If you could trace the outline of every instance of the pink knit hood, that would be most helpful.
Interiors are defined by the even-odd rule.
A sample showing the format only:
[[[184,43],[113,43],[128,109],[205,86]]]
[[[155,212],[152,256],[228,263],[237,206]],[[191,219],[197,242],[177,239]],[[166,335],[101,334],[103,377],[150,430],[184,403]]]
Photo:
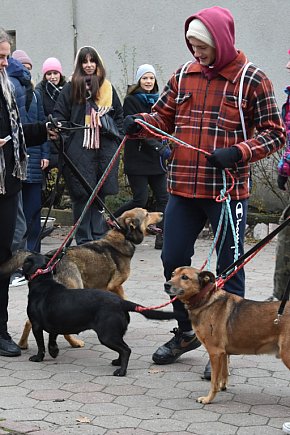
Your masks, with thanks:
[[[217,76],[219,71],[236,57],[238,53],[235,47],[235,33],[234,20],[232,14],[228,9],[217,6],[204,9],[193,15],[188,18],[185,23],[185,34],[186,35],[190,22],[194,19],[199,19],[206,27],[211,34],[215,43],[216,51],[216,58],[214,64],[210,68],[206,66],[202,67],[204,73],[209,79]],[[194,52],[186,36],[185,37],[187,45],[193,56]]]

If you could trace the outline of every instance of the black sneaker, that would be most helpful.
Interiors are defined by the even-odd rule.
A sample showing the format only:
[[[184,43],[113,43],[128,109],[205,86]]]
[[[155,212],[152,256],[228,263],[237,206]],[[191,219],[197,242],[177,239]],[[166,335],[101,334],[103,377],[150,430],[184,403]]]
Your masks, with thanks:
[[[2,332],[4,333],[0,333],[0,356],[14,357],[17,356],[21,355],[21,350],[19,346],[12,340],[10,335],[6,332]]]
[[[158,348],[156,352],[153,354],[152,358],[155,363],[160,365],[165,364],[170,364],[174,362],[184,353],[195,349],[201,346],[201,344],[195,334],[192,336],[185,335],[184,333],[177,328],[175,328],[170,332],[174,333],[174,337],[162,346]]]

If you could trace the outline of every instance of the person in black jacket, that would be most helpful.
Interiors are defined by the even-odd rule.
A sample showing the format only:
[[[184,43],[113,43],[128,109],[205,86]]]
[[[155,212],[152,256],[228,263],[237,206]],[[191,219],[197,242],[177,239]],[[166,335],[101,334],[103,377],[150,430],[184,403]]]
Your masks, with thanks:
[[[76,56],[74,71],[71,80],[63,88],[57,100],[54,110],[53,116],[61,122],[66,120],[71,126],[80,125],[87,128],[76,130],[69,134],[65,143],[65,151],[87,183],[93,188],[97,185],[119,147],[123,133],[123,113],[122,106],[116,91],[112,85],[106,78],[106,74],[102,59],[94,47],[86,46],[80,48]],[[108,229],[101,209],[93,203],[87,211],[76,231],[76,242],[78,245],[101,238]],[[64,165],[63,175],[72,201],[73,216],[75,224],[81,215],[89,197],[88,193],[79,180],[72,172],[68,166]],[[117,159],[99,193],[103,201],[107,195],[113,195],[118,193],[118,171],[119,159]],[[106,119],[117,132],[118,137],[105,130],[102,123],[102,118]]]
[[[36,85],[35,90],[39,92],[42,99],[43,109],[47,120],[48,116],[53,114],[54,107],[58,97],[62,89],[66,82],[61,63],[56,57],[51,57],[46,59],[43,63],[42,68],[43,79]],[[48,170],[46,171],[46,175],[50,169],[57,167],[58,161],[58,152],[55,146],[52,142],[49,142],[50,148],[50,158]]]
[[[18,194],[21,189],[21,181],[26,178],[27,155],[26,151],[25,140],[32,146],[38,145],[44,142],[47,138],[47,131],[45,123],[26,124],[22,125],[20,119],[17,106],[7,74],[6,69],[11,47],[10,39],[7,33],[2,29],[0,29],[0,211],[0,264],[8,260],[11,256],[11,247],[15,229],[18,206]],[[12,339],[7,329],[8,319],[8,305],[9,277],[5,278],[0,278],[0,356],[17,356],[21,354],[21,350]]]
[[[125,144],[124,155],[124,172],[127,176],[133,196],[131,200],[122,205],[115,213],[116,217],[120,216],[124,211],[137,207],[145,208],[148,201],[149,193],[149,185],[156,200],[156,210],[164,212],[167,203],[168,197],[166,185],[166,159],[169,155],[170,151],[168,147],[157,139],[137,139],[128,139]],[[142,112],[150,113],[153,105],[157,100],[159,95],[155,69],[151,64],[143,64],[137,69],[135,83],[129,90],[124,102],[123,107],[124,116]],[[163,234],[157,234],[155,241],[155,249],[162,249],[163,241]],[[160,226],[163,227],[163,221]]]

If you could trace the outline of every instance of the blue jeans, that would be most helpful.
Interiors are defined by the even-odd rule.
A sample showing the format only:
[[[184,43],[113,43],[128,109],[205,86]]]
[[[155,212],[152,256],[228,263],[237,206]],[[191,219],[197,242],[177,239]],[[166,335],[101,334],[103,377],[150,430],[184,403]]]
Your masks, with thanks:
[[[163,263],[165,279],[169,280],[174,269],[181,266],[190,266],[192,257],[194,254],[194,246],[199,234],[208,220],[210,222],[213,232],[216,233],[222,208],[221,204],[212,199],[196,199],[186,198],[174,195],[169,195],[169,200],[165,211],[164,228],[164,240],[161,258]],[[242,256],[244,252],[244,238],[247,214],[248,200],[231,200],[230,205],[237,239],[239,256]],[[234,240],[230,224],[228,223],[227,233],[221,251],[220,248],[221,237],[217,243],[216,250],[219,255],[215,274],[219,274],[234,262]],[[243,297],[245,290],[245,279],[244,270],[242,269],[225,284],[225,290],[229,292]],[[184,319],[178,322],[181,330],[186,331],[191,330],[191,323],[188,319],[187,311],[179,300],[173,303],[174,310],[184,313]],[[195,267],[199,268],[203,265],[194,263]],[[223,228],[220,233],[223,234]]]
[[[26,219],[28,229],[27,234],[27,248],[32,251],[36,252],[40,252],[41,248],[41,243],[39,239],[41,228],[41,195],[42,183],[29,183],[23,182],[22,192],[23,198],[23,208]]]
[[[26,220],[23,209],[23,203],[22,192],[21,190],[18,194],[18,206],[17,213],[16,226],[13,238],[13,240],[11,248],[12,252],[14,252],[20,249],[25,249],[27,248],[26,237],[25,238],[27,229]]]

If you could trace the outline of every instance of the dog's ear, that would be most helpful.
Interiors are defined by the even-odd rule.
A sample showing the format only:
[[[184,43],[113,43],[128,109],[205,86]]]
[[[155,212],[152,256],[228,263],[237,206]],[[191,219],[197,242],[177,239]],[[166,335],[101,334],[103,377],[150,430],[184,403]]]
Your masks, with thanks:
[[[204,288],[207,284],[211,283],[215,283],[216,280],[214,275],[212,272],[208,271],[203,271],[199,273],[198,277],[200,288],[200,289]]]
[[[35,272],[35,262],[33,257],[34,257],[33,255],[29,255],[25,260],[22,267],[24,275],[26,276],[31,274]]]
[[[141,243],[143,241],[144,237],[141,227],[141,222],[139,218],[127,218],[126,220],[125,218],[126,228],[126,239],[129,240],[136,245]]]

